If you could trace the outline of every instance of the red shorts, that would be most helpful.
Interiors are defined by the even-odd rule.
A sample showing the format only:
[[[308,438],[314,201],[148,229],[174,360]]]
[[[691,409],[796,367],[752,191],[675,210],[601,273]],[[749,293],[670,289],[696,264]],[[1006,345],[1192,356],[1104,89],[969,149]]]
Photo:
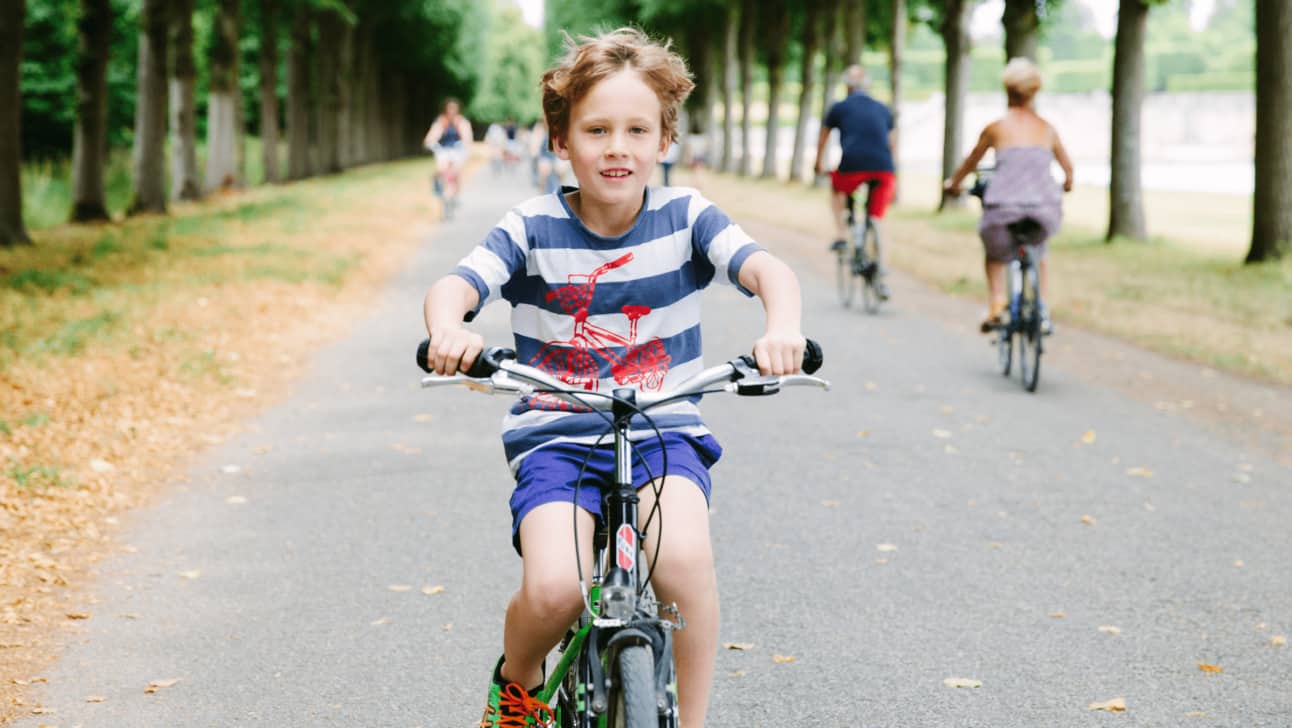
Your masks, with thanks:
[[[896,180],[894,172],[875,171],[869,172],[845,172],[834,171],[830,173],[833,191],[850,196],[861,184],[874,180],[878,183],[870,194],[868,208],[869,214],[874,218],[882,218],[896,191]]]

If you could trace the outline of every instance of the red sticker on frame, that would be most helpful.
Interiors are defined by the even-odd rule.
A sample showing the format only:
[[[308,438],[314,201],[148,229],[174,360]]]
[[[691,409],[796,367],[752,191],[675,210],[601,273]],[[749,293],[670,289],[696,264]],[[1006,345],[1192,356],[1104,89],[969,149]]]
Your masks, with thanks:
[[[635,567],[637,549],[636,534],[631,524],[622,524],[618,530],[616,536],[616,563],[622,569],[630,571]]]

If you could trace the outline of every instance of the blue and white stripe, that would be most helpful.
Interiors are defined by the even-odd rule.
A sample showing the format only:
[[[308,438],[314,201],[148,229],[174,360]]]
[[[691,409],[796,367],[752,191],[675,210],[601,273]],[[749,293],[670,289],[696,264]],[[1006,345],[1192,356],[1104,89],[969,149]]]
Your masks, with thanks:
[[[512,324],[519,361],[531,362],[547,348],[572,348],[576,319],[555,293],[563,287],[583,285],[597,268],[631,253],[630,262],[600,273],[588,308],[585,331],[607,330],[609,336],[577,343],[595,358],[599,392],[607,394],[616,387],[641,385],[618,383],[612,375],[612,357],[622,357],[630,329],[624,306],[648,306],[652,312],[637,320],[636,346],[658,339],[669,359],[662,392],[703,368],[700,328],[701,306],[699,291],[715,280],[739,286],[739,270],[749,255],[761,249],[741,228],[695,190],[688,188],[647,188],[646,203],[632,229],[613,239],[594,234],[574,215],[560,192],[533,198],[510,210],[478,246],[461,260],[455,272],[476,287],[481,307],[501,298],[512,306]],[[543,445],[558,441],[592,443],[607,427],[599,413],[536,409],[521,401],[503,421],[503,440],[509,463],[514,469],[525,455]],[[694,402],[679,402],[651,411],[659,428],[700,436],[707,433]],[[634,428],[634,439],[654,436],[645,425]]]

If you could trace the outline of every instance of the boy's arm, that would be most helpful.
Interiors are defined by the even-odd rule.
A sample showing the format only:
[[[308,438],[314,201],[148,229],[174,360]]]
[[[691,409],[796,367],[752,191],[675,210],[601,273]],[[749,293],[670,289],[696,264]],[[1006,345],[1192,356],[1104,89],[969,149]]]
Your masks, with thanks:
[[[1057,131],[1052,128],[1054,140],[1052,150],[1065,175],[1063,186],[1063,191],[1071,191],[1073,184],[1073,166],[1069,156],[1059,137]]]
[[[766,251],[759,251],[750,255],[740,267],[738,277],[740,285],[759,297],[763,303],[767,317],[765,333],[755,342],[753,354],[761,373],[768,375],[782,375],[800,372],[806,343],[801,331],[801,298],[799,282],[793,271],[782,261]]]
[[[465,328],[462,323],[465,315],[479,305],[479,294],[474,286],[462,277],[452,274],[442,278],[432,286],[425,297],[424,308],[425,323],[431,341],[428,353],[428,361],[436,374],[451,375],[469,368],[483,349],[483,339],[480,335]]]

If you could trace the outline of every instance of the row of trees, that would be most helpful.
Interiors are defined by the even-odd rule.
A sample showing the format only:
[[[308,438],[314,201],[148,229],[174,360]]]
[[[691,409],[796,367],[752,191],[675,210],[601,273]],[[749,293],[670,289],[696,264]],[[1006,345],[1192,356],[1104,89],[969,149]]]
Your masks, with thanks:
[[[927,23],[940,35],[945,52],[944,78],[945,110],[942,174],[949,177],[965,150],[963,111],[970,75],[970,18],[980,0],[605,0],[571,0],[549,9],[548,28],[550,51],[557,52],[562,33],[635,21],[674,39],[688,56],[698,84],[689,109],[694,130],[711,134],[719,142],[721,170],[743,175],[777,176],[775,143],[786,70],[797,71],[799,95],[791,165],[791,179],[804,169],[806,123],[829,107],[839,71],[847,64],[860,63],[862,48],[885,48],[888,52],[889,99],[895,111],[902,98],[903,40],[911,23]],[[1254,220],[1248,263],[1278,258],[1292,252],[1292,61],[1291,29],[1292,3],[1257,0],[1220,0],[1220,6],[1255,3],[1257,44],[1256,72],[1257,118]],[[1140,116],[1145,86],[1145,36],[1151,8],[1169,0],[1120,0],[1112,77],[1113,118],[1112,122],[1110,208],[1107,238],[1147,238],[1140,178]],[[1041,35],[1066,0],[1005,0],[1001,21],[1006,58],[1025,56],[1036,60]],[[754,170],[751,128],[754,68],[759,65],[766,76],[766,133],[761,170]],[[958,204],[945,197],[939,207]],[[721,120],[714,116],[720,99]]]
[[[212,190],[244,184],[247,164],[245,139],[249,131],[259,136],[265,181],[273,182],[336,172],[357,164],[394,159],[414,152],[439,100],[450,95],[469,97],[480,79],[473,54],[486,32],[487,13],[467,0],[30,0],[41,42],[56,44],[61,22],[75,42],[68,70],[57,65],[57,48],[46,48],[40,65],[21,65],[28,0],[4,0],[0,20],[0,246],[29,241],[21,215],[21,140],[42,154],[58,154],[63,134],[71,131],[72,222],[108,220],[103,177],[111,137],[123,135],[110,124],[109,106],[131,108],[132,196],[127,213],[166,212],[168,199],[195,199]],[[25,133],[21,126],[22,78],[33,82],[33,112],[43,123]],[[109,85],[109,68],[126,69],[135,83]],[[198,168],[198,135],[205,130],[205,168]],[[286,146],[286,170],[281,170],[281,145]]]
[[[110,54],[133,42],[133,199],[129,211],[164,211],[168,196],[187,198],[244,180],[244,133],[253,129],[261,139],[266,180],[278,180],[279,131],[285,126],[288,180],[412,153],[440,98],[451,94],[468,100],[480,90],[475,112],[510,116],[533,103],[534,67],[542,62],[531,42],[488,27],[503,0],[483,6],[467,0],[103,0],[5,0],[0,24],[0,246],[28,239],[21,219],[19,85],[25,9],[61,6],[77,21],[72,220],[106,218],[102,176],[108,134],[106,70]],[[964,150],[963,105],[971,72],[969,20],[977,0],[551,0],[547,4],[548,56],[559,52],[562,35],[633,22],[674,41],[689,59],[698,84],[688,108],[693,130],[713,136],[722,170],[744,175],[778,176],[776,145],[788,75],[796,76],[798,92],[791,170],[805,169],[808,122],[828,109],[842,67],[860,61],[865,47],[887,49],[890,103],[897,109],[902,97],[903,42],[912,23],[935,28],[945,49],[943,173],[948,175]],[[1257,131],[1254,221],[1249,262],[1285,256],[1292,238],[1292,81],[1289,77],[1292,4],[1259,0],[1219,0],[1220,4],[1255,3]],[[1139,170],[1139,119],[1145,84],[1144,40],[1151,7],[1168,0],[1121,0],[1112,74],[1113,107],[1109,237],[1146,238]],[[1037,56],[1040,36],[1066,0],[1006,0],[1001,20],[1006,56]],[[761,170],[751,144],[756,106],[767,110]],[[201,126],[206,131],[206,174],[198,175],[196,137]],[[765,79],[765,97],[755,103],[755,75]],[[171,191],[165,189],[168,132]],[[205,40],[205,53],[194,55],[195,36]],[[113,34],[127,17],[126,32]]]

